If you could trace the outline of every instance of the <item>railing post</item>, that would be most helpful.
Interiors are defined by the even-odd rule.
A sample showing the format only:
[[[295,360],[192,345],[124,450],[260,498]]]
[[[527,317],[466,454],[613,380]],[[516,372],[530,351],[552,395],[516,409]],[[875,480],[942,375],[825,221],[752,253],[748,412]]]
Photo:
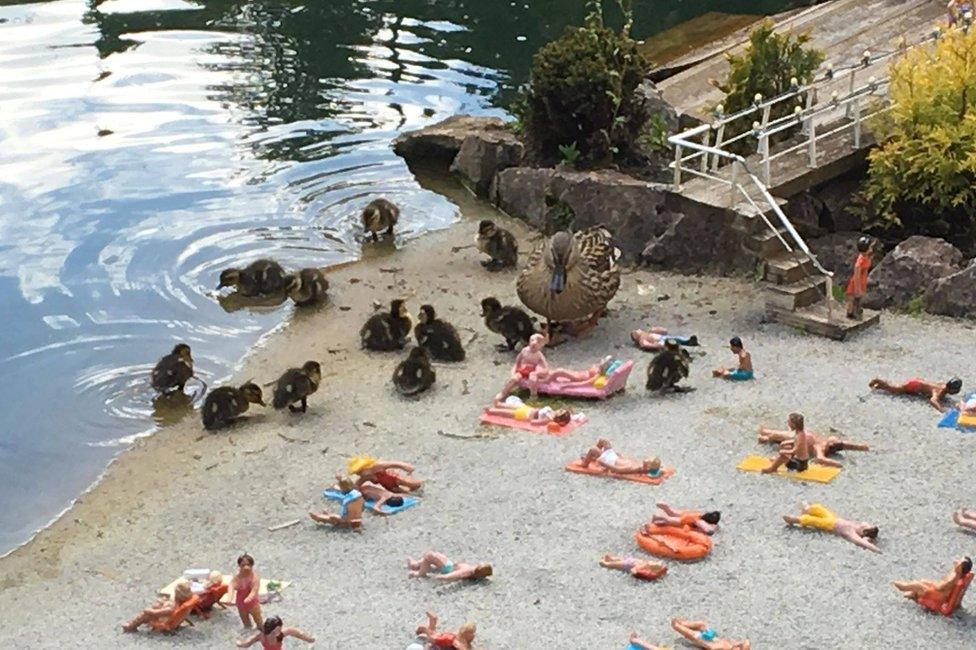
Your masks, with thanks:
[[[760,140],[762,152],[762,170],[764,182],[768,187],[771,183],[770,174],[769,137],[764,130]]]
[[[860,148],[861,138],[861,114],[860,97],[854,98],[852,103],[854,116],[853,145],[853,149],[856,150]]]
[[[736,203],[737,193],[736,195],[737,183],[737,170],[738,160],[733,159],[731,164],[730,177],[730,184],[729,207],[734,208]]]
[[[828,323],[833,322],[833,304],[834,300],[833,293],[833,278],[829,274],[826,278],[826,283],[825,287],[826,293],[827,317]]]
[[[675,191],[680,190],[681,178],[682,146],[678,143],[675,147],[675,159],[673,183]]]
[[[810,110],[816,101],[817,91],[816,87],[809,89],[806,98],[806,105],[805,112],[810,112]],[[809,123],[805,121],[800,131],[803,135],[807,135],[809,132]]]
[[[857,68],[852,68],[850,75],[849,87],[848,92],[848,97],[852,96],[855,86],[855,77]],[[849,102],[845,111],[845,118],[850,119],[852,115],[852,107]]]
[[[714,144],[714,148],[721,149],[724,137],[724,133],[726,125],[723,120],[718,129],[716,135],[716,139]],[[714,154],[712,164],[712,171],[718,171],[720,157],[718,154]]]
[[[706,152],[702,152],[701,156],[700,165],[700,171],[704,173],[708,171],[708,164],[709,154]],[[707,147],[709,146],[710,140],[711,129],[707,129],[702,135],[702,144]]]
[[[808,141],[808,166],[812,168],[816,167],[816,160],[817,156],[816,147],[816,126],[812,116],[808,118],[809,125],[808,134],[809,132]]]

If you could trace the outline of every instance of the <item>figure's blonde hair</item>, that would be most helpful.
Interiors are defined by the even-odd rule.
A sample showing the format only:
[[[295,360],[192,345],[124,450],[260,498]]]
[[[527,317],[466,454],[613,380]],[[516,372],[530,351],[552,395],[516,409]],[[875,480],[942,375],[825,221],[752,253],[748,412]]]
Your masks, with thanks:
[[[174,586],[174,600],[178,605],[188,600],[192,596],[192,592],[190,584],[186,579],[179,579]]]
[[[476,632],[476,624],[470,621],[465,623],[459,628],[458,632],[458,636],[462,636],[462,637],[470,635],[471,639],[473,639]]]
[[[210,585],[215,585],[223,583],[223,574],[219,571],[213,570],[209,575],[208,581]]]

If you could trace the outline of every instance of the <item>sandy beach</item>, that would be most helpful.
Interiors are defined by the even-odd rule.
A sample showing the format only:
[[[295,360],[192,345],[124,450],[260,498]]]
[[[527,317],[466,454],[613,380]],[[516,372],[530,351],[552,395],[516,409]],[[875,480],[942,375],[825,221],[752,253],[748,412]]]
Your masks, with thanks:
[[[871,376],[945,378],[958,373],[970,391],[976,378],[965,361],[976,340],[971,322],[885,314],[880,327],[841,344],[761,322],[761,300],[751,281],[628,271],[609,314],[592,334],[549,352],[550,363],[583,368],[607,353],[637,361],[626,392],[606,402],[578,404],[591,421],[565,438],[476,426],[478,413],[500,386],[513,359],[480,321],[478,302],[488,294],[515,303],[514,272],[486,273],[471,242],[487,207],[456,192],[464,216],[454,227],[411,241],[398,253],[349,266],[330,274],[332,303],[318,310],[298,313],[243,360],[235,378],[266,382],[311,358],[322,362],[324,379],[305,416],[258,409],[248,421],[217,435],[204,432],[196,415],[135,445],[63,518],[0,563],[0,642],[15,648],[95,648],[231,647],[244,633],[231,609],[172,636],[121,633],[118,624],[147,604],[158,590],[190,566],[229,571],[240,552],[253,554],[262,577],[294,581],[282,600],[264,609],[317,636],[317,648],[405,648],[425,610],[437,611],[446,630],[471,619],[478,623],[478,642],[488,648],[624,648],[630,630],[662,646],[677,643],[666,622],[671,615],[706,619],[725,636],[751,639],[754,648],[962,648],[976,645],[976,621],[964,611],[949,619],[925,613],[893,590],[891,580],[942,577],[959,555],[976,553],[976,538],[955,528],[948,516],[959,505],[976,506],[973,478],[976,436],[935,427],[939,415],[923,401],[868,394]],[[426,302],[459,328],[468,348],[465,363],[438,365],[436,387],[416,401],[398,398],[389,379],[402,355],[360,351],[357,330],[374,306],[404,296],[413,314]],[[305,518],[348,456],[359,453],[414,462],[425,485],[420,506],[390,518],[368,515],[361,535],[317,527]],[[682,507],[722,511],[722,525],[710,558],[695,564],[670,563],[667,577],[650,584],[598,567],[603,553],[638,553],[632,535],[652,514],[657,499]],[[754,439],[759,423],[782,426],[790,410],[802,410],[811,429],[868,442],[872,452],[845,454],[843,471],[831,485],[810,484],[736,471],[735,464],[746,455],[771,451]],[[648,355],[631,347],[628,331],[652,323],[699,336],[689,394],[663,397],[645,394],[643,384]],[[568,474],[562,467],[602,435],[625,454],[659,456],[678,473],[659,487]],[[829,535],[785,527],[780,515],[796,510],[801,500],[822,502],[845,517],[877,523],[883,555],[874,555]],[[440,549],[457,561],[492,561],[496,575],[484,584],[444,586],[406,578],[405,556]],[[755,382],[737,384],[711,379],[710,368],[734,362],[724,343],[733,333],[742,336],[758,370]],[[503,219],[528,252],[539,238],[518,222]],[[268,527],[295,519],[302,523],[273,532]]]

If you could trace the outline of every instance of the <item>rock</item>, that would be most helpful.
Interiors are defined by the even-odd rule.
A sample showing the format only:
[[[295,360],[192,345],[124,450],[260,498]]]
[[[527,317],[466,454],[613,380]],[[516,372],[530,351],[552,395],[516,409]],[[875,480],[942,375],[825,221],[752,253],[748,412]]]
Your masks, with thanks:
[[[393,145],[394,152],[405,159],[408,164],[421,163],[436,163],[446,166],[452,163],[460,150],[466,138],[472,135],[507,132],[506,124],[502,119],[495,117],[482,117],[463,115],[455,115],[437,123],[418,130],[404,133],[397,137]]]
[[[958,317],[976,318],[976,258],[962,270],[937,280],[934,285],[927,293],[925,299],[925,309],[932,313]]]
[[[855,232],[840,232],[828,234],[808,241],[808,245],[821,264],[827,269],[834,272],[834,285],[839,286],[845,286],[850,276],[857,253],[857,242],[863,233]]]
[[[663,120],[670,134],[678,131],[680,122],[678,113],[674,107],[668,102],[664,98],[663,94],[651,80],[646,79],[635,89],[635,94],[643,100],[645,110],[649,116],[659,115]]]
[[[742,271],[754,266],[754,259],[743,251],[744,237],[740,231],[732,228],[733,219],[727,211],[688,201],[676,194],[671,194],[665,204],[665,208],[672,217],[672,223],[661,235],[648,242],[641,256],[645,263],[669,269],[687,272],[698,272],[709,270],[723,272]]]
[[[817,188],[813,193],[823,204],[820,225],[830,231],[837,232],[862,230],[862,220],[848,211],[854,197],[860,190],[863,180],[862,176],[857,174],[839,177]]]
[[[524,146],[514,134],[505,129],[489,129],[476,132],[465,137],[458,152],[451,165],[450,170],[463,176],[472,184],[475,192],[478,196],[487,197],[493,180],[497,172],[518,165],[523,158]]]
[[[821,225],[821,218],[826,209],[823,201],[811,193],[803,192],[791,198],[785,206],[784,212],[797,230],[804,237],[816,237],[825,233]]]
[[[489,196],[492,203],[508,214],[526,221],[539,230],[545,230],[546,200],[546,191],[550,180],[554,173],[554,169],[540,168],[518,167],[504,170],[497,174],[491,188]]]
[[[963,255],[957,248],[942,239],[920,236],[913,236],[894,247],[870,273],[868,294],[864,302],[865,306],[871,308],[902,308],[911,300],[921,296],[939,279],[961,271]]]

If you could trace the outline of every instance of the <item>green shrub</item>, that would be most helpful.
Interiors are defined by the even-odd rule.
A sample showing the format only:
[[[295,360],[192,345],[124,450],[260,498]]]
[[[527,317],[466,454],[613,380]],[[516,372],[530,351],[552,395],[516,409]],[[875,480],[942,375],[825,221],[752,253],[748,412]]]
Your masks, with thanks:
[[[631,149],[646,119],[643,101],[635,92],[650,67],[630,35],[632,21],[631,0],[617,0],[625,18],[624,26],[618,33],[604,25],[599,0],[588,0],[589,13],[583,26],[569,26],[560,38],[542,47],[534,57],[528,86],[523,90],[522,101],[515,104],[512,109],[523,128],[530,156],[540,162],[559,160],[559,147],[576,143],[582,163],[592,165],[609,164],[615,155]]]

